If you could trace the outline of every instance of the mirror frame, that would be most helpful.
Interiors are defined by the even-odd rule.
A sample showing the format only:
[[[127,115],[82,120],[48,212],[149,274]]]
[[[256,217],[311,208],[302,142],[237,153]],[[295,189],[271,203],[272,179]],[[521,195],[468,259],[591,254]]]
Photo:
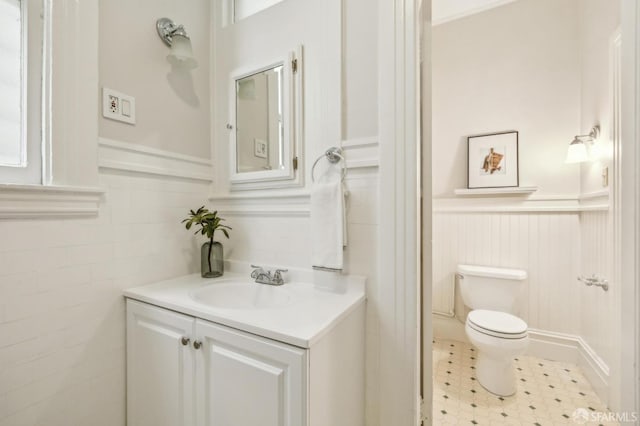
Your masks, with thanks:
[[[299,186],[303,184],[302,178],[304,174],[301,166],[301,152],[303,144],[302,77],[302,45],[282,57],[278,58],[267,65],[255,66],[246,66],[232,71],[229,83],[229,101],[230,107],[228,128],[229,132],[230,176],[231,190],[246,190],[266,188],[278,188],[292,186]],[[249,76],[271,69],[283,64],[283,106],[283,149],[284,167],[279,169],[238,173],[237,154],[237,134],[236,130],[237,116],[237,81]],[[293,61],[297,61],[296,72],[293,71]],[[293,167],[296,162],[298,167]]]

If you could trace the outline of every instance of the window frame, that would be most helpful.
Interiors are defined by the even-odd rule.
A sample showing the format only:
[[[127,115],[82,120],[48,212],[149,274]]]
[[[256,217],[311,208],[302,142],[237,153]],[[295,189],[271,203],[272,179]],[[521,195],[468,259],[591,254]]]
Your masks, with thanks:
[[[42,180],[37,184],[17,184],[0,182],[0,219],[93,216],[98,214],[100,202],[105,191],[99,187],[97,148],[98,140],[98,45],[99,2],[89,0],[80,2],[72,0],[27,0],[42,4],[42,68],[38,71],[41,75],[41,99],[36,108],[41,112],[38,123],[38,135],[41,141],[44,160],[42,164]]]

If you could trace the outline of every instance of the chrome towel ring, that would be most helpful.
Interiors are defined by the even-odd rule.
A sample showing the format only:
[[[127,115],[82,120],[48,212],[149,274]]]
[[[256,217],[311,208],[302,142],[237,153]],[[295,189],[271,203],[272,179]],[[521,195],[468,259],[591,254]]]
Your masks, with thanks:
[[[341,178],[343,181],[346,176],[347,170],[344,157],[342,154],[342,149],[337,147],[331,147],[323,154],[316,159],[312,167],[311,176],[312,182],[315,182],[314,173],[316,167],[318,163],[322,158],[326,158],[331,164],[335,164],[342,160],[343,164],[342,165]]]

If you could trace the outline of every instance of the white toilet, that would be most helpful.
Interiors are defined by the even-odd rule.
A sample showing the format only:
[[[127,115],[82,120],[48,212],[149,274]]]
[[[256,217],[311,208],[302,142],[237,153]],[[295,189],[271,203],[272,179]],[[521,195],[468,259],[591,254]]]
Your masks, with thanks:
[[[529,342],[526,322],[515,315],[527,275],[526,271],[519,270],[467,265],[458,265],[457,270],[461,294],[465,305],[472,309],[466,318],[465,331],[470,341],[477,349],[476,378],[485,389],[499,396],[509,396],[516,392],[516,382],[513,359],[525,351]]]

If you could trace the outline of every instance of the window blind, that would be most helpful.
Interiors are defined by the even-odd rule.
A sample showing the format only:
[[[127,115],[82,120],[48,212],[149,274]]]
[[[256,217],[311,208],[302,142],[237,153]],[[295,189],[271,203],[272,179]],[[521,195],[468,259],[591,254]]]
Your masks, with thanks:
[[[20,0],[0,0],[0,165],[9,166],[24,166],[26,162],[26,148],[23,143],[22,132],[22,40],[21,7]]]

